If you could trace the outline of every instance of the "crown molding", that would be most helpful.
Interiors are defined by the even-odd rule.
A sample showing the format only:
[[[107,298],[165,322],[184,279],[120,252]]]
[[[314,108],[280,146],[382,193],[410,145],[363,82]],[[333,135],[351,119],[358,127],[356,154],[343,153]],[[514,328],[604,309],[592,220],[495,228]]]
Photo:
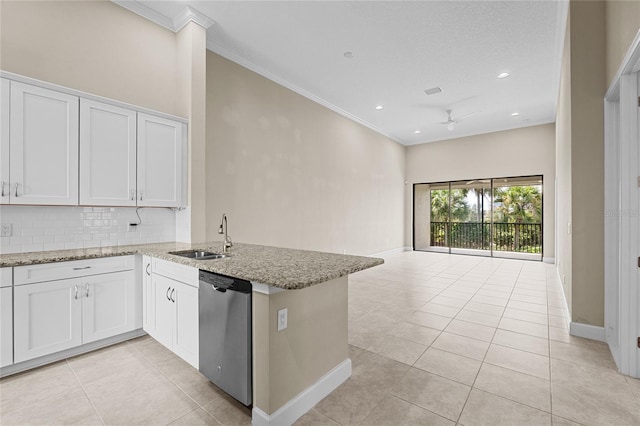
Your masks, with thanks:
[[[165,28],[175,32],[173,20],[138,1],[134,0],[110,0],[114,3]]]
[[[110,0],[114,3],[155,23],[173,32],[178,32],[190,22],[194,22],[205,29],[209,28],[216,23],[204,14],[189,6],[185,6],[179,14],[172,18],[166,16],[147,6],[141,2],[136,0]]]
[[[215,21],[214,21],[205,15],[190,6],[186,6],[181,13],[174,17],[173,20],[174,31],[177,32],[179,31],[190,22],[194,22],[202,27],[206,30],[215,24]]]
[[[352,114],[316,95],[269,71],[219,45],[214,41],[207,39],[207,49],[233,62],[258,74],[298,94],[339,114],[380,134],[401,145],[406,145],[383,131],[372,124]]]

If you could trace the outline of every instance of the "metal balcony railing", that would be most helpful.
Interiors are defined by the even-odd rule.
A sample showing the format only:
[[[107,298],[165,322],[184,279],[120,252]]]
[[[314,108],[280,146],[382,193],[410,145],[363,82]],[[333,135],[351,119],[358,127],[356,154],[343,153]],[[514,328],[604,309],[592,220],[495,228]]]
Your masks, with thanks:
[[[431,222],[430,235],[431,246],[486,250],[506,251],[524,253],[542,253],[542,223],[508,223],[500,222],[492,224],[488,223],[470,222],[465,223],[459,222]]]

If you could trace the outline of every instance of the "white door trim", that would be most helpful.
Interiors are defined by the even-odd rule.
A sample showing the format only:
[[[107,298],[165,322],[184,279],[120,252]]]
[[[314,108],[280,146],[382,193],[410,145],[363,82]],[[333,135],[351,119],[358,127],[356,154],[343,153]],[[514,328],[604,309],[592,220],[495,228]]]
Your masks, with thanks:
[[[640,227],[638,222],[640,195],[637,179],[640,175],[640,166],[638,141],[640,136],[639,125],[638,99],[640,95],[638,79],[638,66],[640,62],[640,31],[639,31],[605,97],[605,284],[605,321],[606,337],[620,372],[635,377],[640,377],[640,351],[636,344],[640,331],[638,312],[640,303],[638,287],[640,276],[637,261],[640,244]]]

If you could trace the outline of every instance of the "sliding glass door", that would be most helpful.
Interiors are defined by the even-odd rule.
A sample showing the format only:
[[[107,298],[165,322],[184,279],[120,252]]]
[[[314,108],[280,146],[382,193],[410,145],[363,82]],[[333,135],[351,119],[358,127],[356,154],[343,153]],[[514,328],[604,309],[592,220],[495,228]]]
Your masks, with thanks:
[[[459,181],[450,183],[451,203],[451,210],[456,213],[451,215],[451,231],[450,246],[452,254],[468,254],[490,256],[491,252],[490,240],[491,230],[491,179],[481,179],[479,180]]]
[[[542,260],[542,176],[497,178],[421,184],[414,184],[414,250],[445,252],[455,254],[464,254],[532,259]]]
[[[493,188],[494,201],[493,206],[493,249],[496,256],[536,259],[542,260],[542,177],[537,175],[532,177],[523,177],[494,179]]]

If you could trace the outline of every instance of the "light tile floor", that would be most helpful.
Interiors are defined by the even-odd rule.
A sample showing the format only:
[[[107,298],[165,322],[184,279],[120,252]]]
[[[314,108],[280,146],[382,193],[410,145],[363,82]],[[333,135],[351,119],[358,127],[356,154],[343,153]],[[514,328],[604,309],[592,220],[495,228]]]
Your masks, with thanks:
[[[618,374],[606,344],[569,336],[562,293],[553,267],[542,263],[417,252],[406,252],[387,257],[385,265],[352,275],[349,284],[349,350],[353,365],[352,377],[299,420],[296,425],[548,425],[640,425],[640,381]],[[223,394],[202,375],[147,336],[11,377],[0,380],[0,424],[117,424],[250,425],[250,411]]]

